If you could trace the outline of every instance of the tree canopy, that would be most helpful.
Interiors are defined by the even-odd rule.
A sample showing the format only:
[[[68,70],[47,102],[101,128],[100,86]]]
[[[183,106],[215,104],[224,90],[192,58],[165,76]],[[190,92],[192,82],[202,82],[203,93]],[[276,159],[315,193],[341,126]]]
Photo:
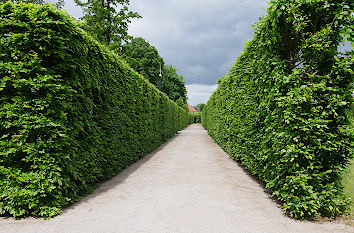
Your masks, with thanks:
[[[100,42],[104,44],[114,51],[119,53],[121,49],[123,42],[128,42],[131,38],[128,34],[128,25],[133,18],[142,18],[137,12],[129,11],[128,7],[129,3],[129,0],[86,0],[88,1],[74,0],[80,6],[81,6],[84,12],[84,16],[81,18],[84,22],[83,29]],[[118,11],[117,7],[121,7]]]
[[[186,101],[182,98],[179,98],[175,101],[177,105],[181,107],[186,111],[188,112],[188,105]]]
[[[125,44],[122,48],[122,56],[130,66],[153,84],[159,88],[160,80],[159,76],[160,72],[160,67],[164,67],[164,60],[159,54],[156,48],[143,39],[144,38],[138,37],[140,38],[134,38],[129,42]]]
[[[177,74],[177,69],[171,65],[165,65],[163,58],[159,55],[158,50],[143,38],[139,37],[133,39],[129,42],[124,45],[122,49],[122,56],[132,68],[146,78],[159,89],[167,95],[171,100],[176,101],[181,98],[182,103],[186,103],[187,97],[187,91],[183,80],[183,76]],[[162,68],[162,77],[160,77],[160,68]]]
[[[171,99],[175,101],[176,101],[181,98],[184,103],[186,103],[187,99],[187,92],[183,76],[178,74],[176,68],[171,65],[165,65],[163,68],[161,84],[160,90],[166,94]]]
[[[197,111],[202,112],[204,108],[206,105],[207,104],[201,103],[199,104],[198,104],[195,106],[194,106],[196,110],[199,110]]]

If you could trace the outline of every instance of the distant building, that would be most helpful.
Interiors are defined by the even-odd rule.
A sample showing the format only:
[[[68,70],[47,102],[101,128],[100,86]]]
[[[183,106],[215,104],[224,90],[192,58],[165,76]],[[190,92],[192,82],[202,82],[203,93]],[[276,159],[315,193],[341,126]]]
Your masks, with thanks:
[[[198,112],[198,110],[196,110],[193,106],[189,105],[188,106],[188,111],[191,112]]]

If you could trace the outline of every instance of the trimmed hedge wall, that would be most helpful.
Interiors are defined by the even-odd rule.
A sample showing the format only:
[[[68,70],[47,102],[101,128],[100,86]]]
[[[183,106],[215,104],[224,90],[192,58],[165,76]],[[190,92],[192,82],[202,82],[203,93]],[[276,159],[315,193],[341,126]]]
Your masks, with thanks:
[[[348,200],[343,196],[340,175],[349,160],[353,155],[350,150],[353,146],[353,136],[347,128],[347,118],[345,112],[352,101],[351,89],[353,81],[353,51],[346,53],[337,53],[337,47],[345,38],[352,41],[353,31],[353,17],[354,1],[329,1],[323,0],[311,1],[286,0],[288,1],[272,1],[266,15],[256,24],[253,40],[249,41],[226,77],[220,79],[218,88],[212,95],[202,113],[202,124],[217,143],[236,160],[240,162],[261,179],[272,192],[283,204],[283,208],[293,217],[299,219],[312,219],[321,215],[331,217],[341,214],[345,211]]]
[[[71,203],[94,189],[98,183],[115,175],[124,168],[133,163],[165,142],[189,123],[188,113],[171,100],[112,53],[81,30],[77,22],[67,14],[48,5],[18,4],[7,3],[0,6],[0,196],[0,214],[21,217],[30,215],[48,218],[60,213],[62,207]]]

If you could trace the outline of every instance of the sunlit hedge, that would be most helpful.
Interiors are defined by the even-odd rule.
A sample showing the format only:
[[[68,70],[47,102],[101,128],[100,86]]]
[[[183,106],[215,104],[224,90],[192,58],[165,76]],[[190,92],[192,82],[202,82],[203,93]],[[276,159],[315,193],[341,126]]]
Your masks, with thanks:
[[[133,163],[166,141],[189,123],[189,114],[130,68],[118,57],[94,40],[79,28],[78,23],[68,15],[48,5],[45,6],[7,3],[0,6],[0,194],[0,214],[19,217],[28,215],[50,217],[59,213],[62,207],[78,199],[80,195],[88,193],[101,182],[115,175],[124,168]]]
[[[202,113],[202,123],[209,133],[235,160],[239,161],[266,183],[266,187],[283,203],[283,208],[292,216],[299,219],[308,218],[315,218],[320,215],[332,217],[341,214],[346,208],[347,200],[342,194],[340,175],[352,155],[351,151],[353,136],[347,128],[347,118],[345,112],[352,102],[351,87],[353,80],[353,52],[338,53],[338,44],[346,39],[353,41],[353,17],[354,1],[331,1],[323,0],[313,1],[286,0],[282,1],[272,1],[266,15],[256,25],[253,39],[246,44],[243,52],[239,57],[227,76],[219,80],[219,87],[212,95]]]

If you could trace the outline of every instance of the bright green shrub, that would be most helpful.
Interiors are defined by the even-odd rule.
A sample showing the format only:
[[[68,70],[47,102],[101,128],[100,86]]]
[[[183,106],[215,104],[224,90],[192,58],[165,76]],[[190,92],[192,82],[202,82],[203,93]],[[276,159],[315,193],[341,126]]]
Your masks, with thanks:
[[[62,207],[71,203],[97,186],[98,183],[111,177],[163,143],[188,124],[189,118],[188,113],[130,68],[118,57],[90,37],[80,29],[77,22],[68,15],[48,5],[45,6],[7,3],[0,6],[0,194],[0,214],[20,217],[28,215],[50,217],[59,213]]]
[[[268,12],[256,25],[253,39],[246,44],[244,50],[227,76],[220,79],[218,88],[211,97],[202,113],[202,124],[218,144],[236,160],[245,165],[253,174],[257,175],[283,204],[283,208],[293,217],[298,219],[315,218],[320,215],[332,217],[341,214],[346,208],[347,200],[342,194],[340,174],[352,155],[350,151],[353,136],[347,128],[347,118],[345,112],[352,101],[350,86],[353,82],[353,52],[341,53],[337,52],[338,45],[346,38],[352,41],[353,31],[353,16],[354,0],[337,1],[282,0],[271,2]]]
[[[190,124],[197,123],[201,123],[201,113],[199,112],[190,112],[189,115],[190,120],[189,121]]]

